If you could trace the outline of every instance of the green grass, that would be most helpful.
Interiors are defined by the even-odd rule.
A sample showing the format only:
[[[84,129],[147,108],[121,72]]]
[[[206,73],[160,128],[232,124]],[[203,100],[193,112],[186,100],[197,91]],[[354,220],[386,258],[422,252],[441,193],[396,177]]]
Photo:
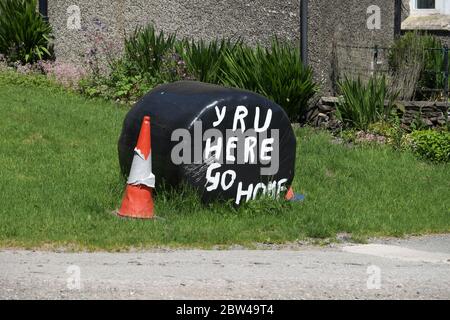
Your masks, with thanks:
[[[296,191],[306,194],[306,202],[298,204],[261,200],[234,211],[229,205],[201,205],[189,190],[162,193],[156,200],[156,214],[164,219],[148,221],[140,221],[119,219],[110,213],[120,205],[124,184],[119,173],[117,154],[117,141],[126,109],[100,100],[89,100],[36,79],[31,81],[9,74],[0,75],[0,246],[25,247],[67,246],[72,248],[117,250],[133,247],[178,246],[210,247],[214,245],[242,244],[251,246],[254,242],[279,243],[293,241],[307,237],[332,238],[339,232],[350,232],[358,239],[371,236],[450,232],[450,165],[437,165],[421,162],[408,153],[399,153],[383,147],[349,147],[332,144],[329,134],[308,129],[298,130],[297,173],[294,185]]]

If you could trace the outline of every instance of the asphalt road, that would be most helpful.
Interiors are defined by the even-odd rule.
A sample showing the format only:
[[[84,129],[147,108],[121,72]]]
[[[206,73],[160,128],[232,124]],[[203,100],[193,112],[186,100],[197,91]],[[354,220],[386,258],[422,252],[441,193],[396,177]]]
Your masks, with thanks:
[[[326,247],[294,245],[266,250],[252,250],[236,249],[223,251],[185,250],[160,250],[125,253],[74,253],[12,250],[0,250],[0,299],[188,299],[430,299],[450,299],[450,234],[398,240],[376,240],[367,245],[337,244]]]

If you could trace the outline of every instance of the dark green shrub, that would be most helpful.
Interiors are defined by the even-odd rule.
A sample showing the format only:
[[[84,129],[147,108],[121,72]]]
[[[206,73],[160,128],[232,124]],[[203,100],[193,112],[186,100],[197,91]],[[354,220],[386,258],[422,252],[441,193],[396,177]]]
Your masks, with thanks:
[[[19,61],[24,64],[34,62],[50,56],[49,40],[51,36],[52,28],[36,10],[37,6],[36,0],[0,0],[0,53],[4,54],[9,61]]]
[[[158,33],[155,29],[153,25],[150,24],[145,27],[136,28],[132,35],[125,40],[125,52],[124,57],[130,65],[134,74],[139,74],[145,76],[156,77],[160,71],[164,58],[171,50],[173,51],[176,39],[174,34],[165,35],[163,31]]]
[[[341,96],[337,105],[337,116],[346,126],[361,130],[367,130],[370,124],[380,121],[386,120],[391,113],[396,95],[390,94],[386,82],[384,75],[383,77],[371,77],[366,85],[359,77],[357,80],[346,78],[338,84]]]
[[[282,42],[275,38],[272,42],[271,48],[264,48],[259,45],[254,49],[244,45],[237,46],[232,50],[227,50],[224,55],[224,66],[222,67],[221,82],[226,85],[250,90],[261,94],[274,101],[283,107],[292,121],[298,121],[300,117],[306,110],[308,101],[316,92],[318,88],[313,79],[311,69],[304,66],[301,61],[298,48],[287,43]]]
[[[450,132],[446,131],[425,130],[423,131],[414,131],[411,135],[412,145],[412,149],[414,153],[423,158],[435,162],[450,162]]]

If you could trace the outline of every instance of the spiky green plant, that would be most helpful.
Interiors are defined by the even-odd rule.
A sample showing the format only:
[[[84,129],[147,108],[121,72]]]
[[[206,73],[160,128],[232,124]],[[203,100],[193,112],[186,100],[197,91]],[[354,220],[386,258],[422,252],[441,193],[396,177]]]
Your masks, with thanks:
[[[202,40],[188,40],[186,39],[179,42],[177,46],[177,51],[181,56],[187,67],[189,74],[199,81],[211,83],[218,83],[220,78],[220,72],[224,62],[223,56],[224,52],[228,51],[233,52],[238,47],[243,45],[241,40],[233,42],[233,41],[224,39],[218,40],[218,39],[208,42]]]
[[[137,27],[133,33],[129,37],[125,39],[125,58],[131,63],[136,73],[153,77],[157,76],[160,70],[165,55],[171,50],[173,50],[176,39],[175,34],[170,34],[166,36],[163,31],[157,32],[152,23],[144,27]]]
[[[397,93],[389,93],[385,77],[371,77],[366,85],[360,78],[354,79],[350,79],[346,77],[343,81],[338,83],[341,96],[337,105],[337,115],[343,123],[349,127],[361,130],[367,130],[369,125],[382,120],[386,120],[391,113]]]
[[[234,51],[228,50],[224,55],[224,66],[222,67],[221,78],[222,83],[227,85],[246,89],[257,92],[269,98],[282,106],[292,121],[298,121],[300,117],[307,107],[308,100],[314,95],[318,88],[313,79],[312,74],[312,70],[302,64],[299,51],[297,47],[274,38],[270,48],[265,48],[259,45],[254,49],[247,46],[239,46]]]
[[[50,24],[44,20],[42,16],[36,11],[37,5],[36,0],[2,0],[0,3],[0,53],[4,54],[9,61],[19,61],[22,63],[31,63],[45,58],[51,56],[49,43],[52,31]]]

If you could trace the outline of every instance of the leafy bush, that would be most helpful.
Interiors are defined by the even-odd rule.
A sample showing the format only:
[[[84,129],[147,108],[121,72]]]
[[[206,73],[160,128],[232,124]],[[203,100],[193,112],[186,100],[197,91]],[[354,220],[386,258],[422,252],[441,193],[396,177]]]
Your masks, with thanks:
[[[348,127],[352,127],[356,129],[364,130],[368,129],[369,125],[386,119],[391,113],[393,107],[396,94],[390,94],[386,82],[384,75],[383,77],[371,77],[366,85],[360,78],[355,80],[347,78],[338,84],[342,95],[339,100],[337,106],[337,117]]]
[[[390,138],[397,134],[396,133],[398,129],[391,124],[390,122],[384,121],[378,121],[380,122],[373,123],[368,126],[368,132],[384,136],[388,138]]]
[[[51,35],[52,29],[49,23],[45,21],[41,15],[36,11],[37,5],[36,0],[2,0],[0,3],[0,53],[5,54],[9,61],[19,61],[23,63],[28,63],[43,59],[50,56],[49,41]]]
[[[418,100],[437,98],[436,92],[426,91],[428,89],[444,89],[444,74],[443,76],[444,62],[443,47],[442,43],[438,38],[428,35],[423,35],[413,32],[409,32],[402,37],[395,41],[389,52],[389,66],[395,76],[403,75],[403,82],[408,82],[406,90],[410,92],[405,98],[414,98]]]
[[[412,149],[414,153],[421,157],[429,160],[435,162],[450,162],[450,132],[446,131],[425,130],[423,131],[415,131],[410,135],[412,143]]]
[[[143,28],[142,27],[136,28],[133,34],[125,40],[125,54],[124,58],[128,61],[135,74],[153,77],[157,76],[162,66],[164,57],[172,50],[174,49],[175,39],[176,41],[175,34],[170,34],[166,37],[163,31],[157,32],[153,25],[150,24]]]
[[[117,102],[131,104],[135,102],[157,84],[158,80],[149,76],[145,77],[138,74],[131,73],[126,61],[122,60],[118,60],[110,63],[111,71],[109,75],[103,76],[87,77],[80,82],[80,91],[84,94],[90,97],[101,97],[108,100],[113,100]]]
[[[281,105],[287,113],[289,117],[292,121],[297,121],[302,114],[306,111],[308,100],[315,94],[318,89],[312,78],[312,70],[304,66],[301,61],[299,49],[287,43],[282,42],[275,38],[272,42],[271,48],[264,48],[259,45],[255,49],[242,45],[234,47],[234,50],[227,50],[224,54],[224,65],[222,69],[221,82],[226,85],[250,90],[261,94]]]
[[[112,63],[111,69],[112,71],[105,83],[110,89],[110,95],[113,100],[124,102],[129,102],[133,103],[155,86],[159,82],[156,78],[148,76],[144,78],[141,74],[133,74],[129,72],[129,68],[127,65],[128,61],[118,60]]]
[[[161,63],[154,77],[150,73],[138,72],[135,68],[134,62],[125,57],[109,61],[109,73],[105,75],[95,73],[83,79],[80,83],[81,92],[91,97],[101,97],[105,99],[127,104],[133,104],[150,90],[159,84],[183,79],[187,79],[186,69],[178,54],[169,51],[166,55],[161,58]]]

